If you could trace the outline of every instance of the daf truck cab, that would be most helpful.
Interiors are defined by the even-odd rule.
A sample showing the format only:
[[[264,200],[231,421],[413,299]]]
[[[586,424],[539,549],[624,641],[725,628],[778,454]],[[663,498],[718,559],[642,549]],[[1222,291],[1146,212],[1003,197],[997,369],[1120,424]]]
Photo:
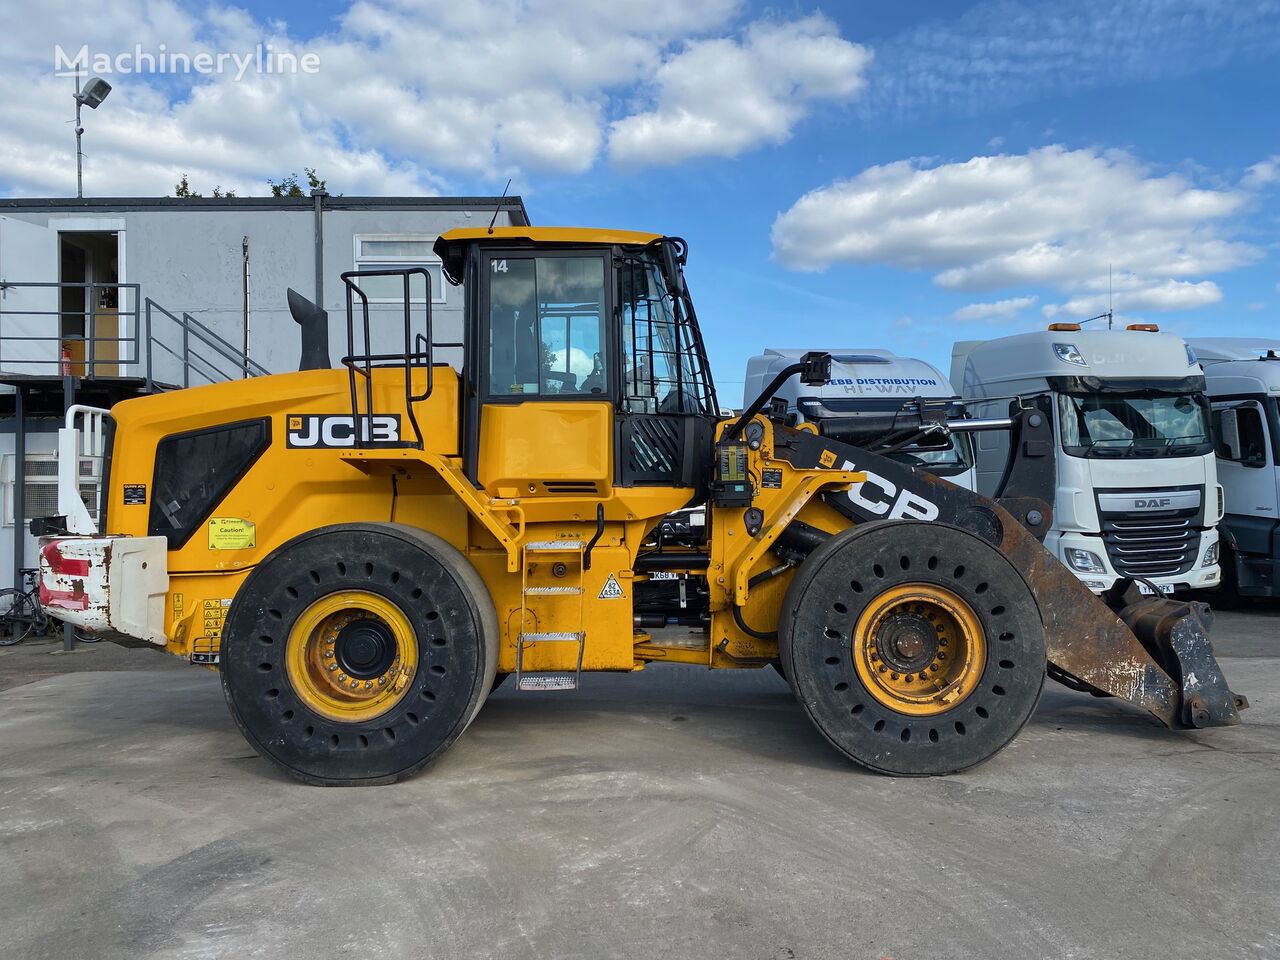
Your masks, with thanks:
[[[973,447],[970,435],[947,427],[964,416],[958,395],[944,375],[935,366],[919,359],[900,357],[883,349],[859,349],[828,350],[832,357],[831,379],[824,385],[807,385],[793,378],[779,390],[773,399],[793,423],[822,422],[824,435],[838,435],[851,444],[878,452],[909,466],[921,468],[967,490],[975,489]],[[744,391],[744,406],[750,403],[780,371],[804,356],[807,350],[769,348],[748,361]]]
[[[1223,514],[1222,488],[1218,485],[1204,377],[1193,351],[1179,336],[1160,333],[1154,324],[1134,324],[1122,330],[1082,330],[1078,324],[1054,323],[1047,330],[988,340],[955,343],[951,376],[974,417],[1006,416],[1013,407],[1038,404],[1053,419],[1056,486],[1052,526],[1043,543],[1095,593],[1109,589],[1121,578],[1134,578],[1143,592],[1177,593],[1216,588],[1220,582],[1217,525]],[[978,492],[995,488],[1008,457],[1008,434],[980,433],[975,448]]]
[[[1222,338],[1189,340],[1201,363],[1211,408],[1219,480],[1225,492],[1226,512],[1220,528],[1222,577],[1221,601],[1228,606],[1241,597],[1280,597],[1280,340]]]

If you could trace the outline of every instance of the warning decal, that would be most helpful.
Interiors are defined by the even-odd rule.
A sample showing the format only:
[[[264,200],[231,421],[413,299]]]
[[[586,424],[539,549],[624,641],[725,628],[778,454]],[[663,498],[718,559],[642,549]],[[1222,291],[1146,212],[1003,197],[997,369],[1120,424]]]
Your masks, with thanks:
[[[620,599],[624,597],[623,591],[615,576],[610,574],[597,599]]]
[[[251,521],[239,518],[223,517],[215,517],[210,519],[208,527],[208,549],[213,550],[236,550],[252,548],[256,545],[256,525]]]

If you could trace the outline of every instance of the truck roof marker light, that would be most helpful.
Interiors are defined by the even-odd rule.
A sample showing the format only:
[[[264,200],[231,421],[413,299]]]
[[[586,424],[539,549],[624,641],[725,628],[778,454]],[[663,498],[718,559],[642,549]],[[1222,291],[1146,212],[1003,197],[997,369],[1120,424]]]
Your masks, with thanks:
[[[1151,323],[1134,323],[1126,326],[1126,330],[1132,331],[1149,332],[1159,332],[1159,328],[1157,324]]]
[[[1081,324],[1069,322],[1056,322],[1049,324],[1047,329],[1052,332],[1072,332],[1081,330]]]
[[[1078,349],[1075,344],[1067,343],[1054,343],[1053,348],[1056,355],[1059,359],[1065,362],[1084,366],[1088,365],[1082,354]]]

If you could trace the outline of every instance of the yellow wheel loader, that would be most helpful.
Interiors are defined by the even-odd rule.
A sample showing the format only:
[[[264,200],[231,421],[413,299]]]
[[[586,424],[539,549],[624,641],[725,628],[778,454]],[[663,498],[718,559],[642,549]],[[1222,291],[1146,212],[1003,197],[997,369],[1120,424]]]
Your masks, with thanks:
[[[1136,704],[1172,728],[1237,724],[1244,700],[1230,692],[1210,649],[1204,605],[1141,596],[1131,581],[1098,600],[1043,548],[1054,452],[1051,410],[1014,404],[998,428],[1010,430],[1011,456],[999,497],[987,499],[857,445],[857,425],[839,420],[793,426],[769,399],[789,375],[822,383],[831,358],[812,353],[784,371],[740,417],[721,417],[684,270],[688,249],[681,239],[645,233],[569,228],[451,230],[435,245],[447,279],[465,289],[464,343],[433,342],[427,270],[380,271],[403,282],[403,310],[368,304],[367,273],[347,273],[347,345],[339,367],[329,368],[326,314],[289,291],[304,346],[300,371],[123,401],[109,412],[80,410],[64,447],[75,471],[77,442],[94,437],[107,459],[99,528],[71,497],[64,516],[42,522],[41,599],[47,613],[125,644],[155,646],[218,670],[234,720],[261,755],[304,782],[330,785],[388,783],[414,774],[458,739],[500,679],[520,690],[573,690],[585,671],[637,671],[662,661],[723,669],[778,668],[819,732],[853,762],[891,775],[946,775],[988,760],[1014,737],[1035,709],[1045,677]],[[463,349],[461,372],[436,357],[445,347]]]

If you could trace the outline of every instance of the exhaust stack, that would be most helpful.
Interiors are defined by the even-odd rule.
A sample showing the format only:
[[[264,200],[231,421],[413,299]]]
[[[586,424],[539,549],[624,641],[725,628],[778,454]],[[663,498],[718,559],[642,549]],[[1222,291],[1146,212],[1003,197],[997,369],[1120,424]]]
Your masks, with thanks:
[[[301,327],[301,355],[298,369],[301,371],[319,369],[330,369],[332,365],[329,358],[328,339],[329,329],[327,311],[313,303],[290,287],[287,291],[287,299],[290,312],[293,318]]]

